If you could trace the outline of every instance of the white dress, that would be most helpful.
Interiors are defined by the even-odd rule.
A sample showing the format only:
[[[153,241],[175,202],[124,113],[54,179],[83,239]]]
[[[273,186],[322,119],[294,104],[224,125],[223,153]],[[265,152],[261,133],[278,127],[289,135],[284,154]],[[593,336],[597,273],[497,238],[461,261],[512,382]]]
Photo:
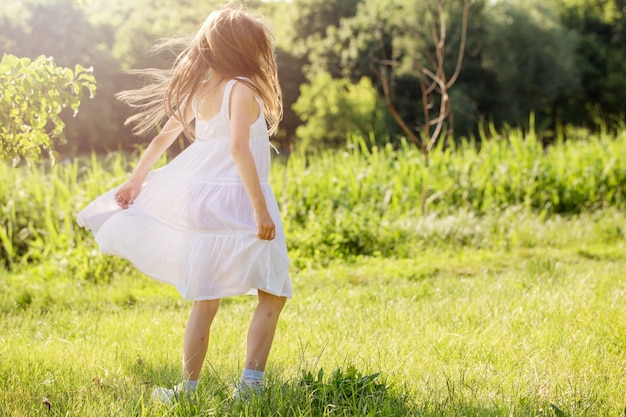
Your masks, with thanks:
[[[140,194],[128,209],[120,209],[114,197],[118,187],[97,198],[78,214],[77,223],[92,231],[101,251],[128,259],[138,270],[155,279],[174,285],[184,298],[191,300],[206,300],[244,294],[254,294],[260,290],[279,296],[292,297],[292,286],[288,271],[290,262],[287,253],[284,230],[280,218],[277,202],[268,182],[270,167],[270,144],[262,107],[259,117],[250,127],[250,146],[256,165],[269,212],[276,225],[276,238],[271,241],[257,239],[253,209],[246,190],[233,161],[230,150],[229,96],[236,79],[226,84],[220,112],[209,120],[196,120],[195,132],[196,140],[167,165],[148,174]]]

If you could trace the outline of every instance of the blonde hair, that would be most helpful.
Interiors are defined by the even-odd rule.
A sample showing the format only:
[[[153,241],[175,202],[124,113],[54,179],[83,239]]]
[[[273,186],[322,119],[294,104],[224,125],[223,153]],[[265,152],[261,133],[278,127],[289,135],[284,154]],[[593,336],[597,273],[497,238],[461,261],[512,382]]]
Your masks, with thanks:
[[[184,132],[188,139],[193,140],[193,130],[184,119],[184,115],[191,111],[192,101],[198,92],[203,82],[216,72],[228,79],[238,78],[252,89],[263,102],[264,114],[270,135],[275,134],[282,116],[282,92],[278,81],[277,66],[274,51],[274,37],[266,25],[241,9],[226,8],[214,11],[210,14],[194,37],[172,39],[163,44],[161,48],[183,45],[184,49],[177,57],[172,68],[167,70],[151,69],[140,70],[132,72],[148,77],[152,81],[140,89],[124,91],[117,94],[117,98],[139,111],[127,119],[126,124],[134,124],[133,133],[144,136],[168,118],[174,117],[185,126]]]

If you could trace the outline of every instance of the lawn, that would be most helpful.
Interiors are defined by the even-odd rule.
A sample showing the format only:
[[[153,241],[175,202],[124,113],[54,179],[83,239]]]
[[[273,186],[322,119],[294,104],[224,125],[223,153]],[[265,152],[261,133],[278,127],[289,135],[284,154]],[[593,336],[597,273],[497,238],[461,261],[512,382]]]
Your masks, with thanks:
[[[285,307],[272,353],[265,393],[247,402],[231,401],[230,394],[243,365],[246,327],[254,307],[254,297],[226,299],[212,328],[211,343],[198,395],[169,406],[154,404],[148,396],[155,385],[173,385],[179,378],[182,337],[189,307],[174,290],[125,268],[108,280],[75,280],[53,261],[0,274],[0,415],[4,417],[45,416],[271,416],[624,416],[626,404],[626,216],[618,210],[607,210],[589,214],[543,219],[531,214],[508,214],[509,225],[505,231],[486,233],[502,224],[495,216],[433,219],[423,233],[469,234],[500,242],[478,245],[467,239],[429,245],[422,239],[413,257],[367,256],[326,261],[326,265],[294,268],[295,297]]]

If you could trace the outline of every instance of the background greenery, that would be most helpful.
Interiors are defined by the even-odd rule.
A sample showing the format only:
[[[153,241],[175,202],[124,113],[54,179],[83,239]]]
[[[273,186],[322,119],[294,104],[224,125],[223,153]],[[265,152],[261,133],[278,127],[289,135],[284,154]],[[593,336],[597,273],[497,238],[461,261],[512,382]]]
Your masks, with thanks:
[[[363,255],[412,257],[418,256],[422,246],[433,246],[450,241],[477,246],[489,245],[493,239],[502,239],[487,230],[465,236],[467,225],[449,223],[449,236],[430,235],[430,225],[465,212],[469,223],[473,216],[501,216],[503,224],[497,226],[499,235],[509,219],[504,213],[514,215],[512,209],[535,213],[544,219],[557,215],[574,215],[612,208],[622,210],[626,207],[626,128],[616,135],[606,133],[590,134],[586,131],[571,132],[569,141],[560,140],[545,149],[533,135],[525,135],[519,130],[508,131],[500,137],[483,141],[481,148],[469,143],[437,148],[431,156],[431,167],[425,168],[419,151],[408,143],[401,146],[370,146],[365,139],[355,136],[342,152],[324,151],[318,154],[292,153],[287,161],[277,161],[273,168],[273,179],[295,263],[301,266],[309,262],[322,263],[330,259],[347,259]],[[108,274],[93,271],[90,257],[80,256],[92,243],[89,234],[75,225],[75,214],[92,199],[125,180],[136,159],[123,153],[113,153],[102,159],[94,155],[88,160],[77,159],[48,167],[24,167],[16,169],[0,164],[2,177],[7,179],[0,184],[1,240],[0,262],[9,268],[59,257],[60,265],[77,277],[93,276],[97,280]],[[428,203],[426,214],[420,211],[421,186],[426,188]]]
[[[23,159],[30,161],[39,161],[42,152],[47,151],[53,162],[55,145],[66,143],[64,132],[65,124],[59,114],[66,108],[76,114],[83,94],[83,90],[88,90],[92,98],[96,88],[96,83],[89,69],[76,65],[74,69],[58,67],[50,57],[40,56],[34,60],[27,58],[19,58],[13,55],[4,55],[0,61],[0,160],[11,161],[16,165]]]
[[[476,0],[470,11],[467,51],[459,80],[451,90],[456,137],[477,135],[480,123],[527,128],[528,115],[534,111],[542,141],[552,141],[559,126],[583,126],[596,130],[623,117],[626,109],[626,85],[622,80],[626,67],[626,24],[624,0],[530,0],[496,1]],[[411,127],[423,124],[416,62],[425,63],[431,50],[429,2],[417,0],[322,0],[264,1],[248,0],[245,6],[266,16],[277,34],[280,76],[285,95],[285,119],[277,141],[285,151],[304,143],[312,149],[346,145],[345,130],[358,134],[363,126],[371,126],[379,140],[395,141],[399,132],[393,121],[380,112],[382,92],[376,62],[382,58],[382,49],[393,50],[398,60],[395,105]],[[0,11],[0,53],[10,53],[20,57],[53,56],[57,65],[93,67],[99,90],[94,100],[86,100],[76,118],[66,117],[68,144],[62,151],[66,154],[79,150],[114,150],[132,147],[136,141],[122,124],[129,110],[114,99],[113,94],[140,82],[124,73],[126,69],[170,65],[174,55],[154,55],[149,50],[162,37],[186,34],[194,30],[211,9],[222,2],[189,0],[127,1],[94,0],[5,0]],[[453,66],[459,37],[461,0],[445,2],[448,23],[447,62]],[[368,105],[354,109],[355,98],[337,103],[337,96],[356,97]],[[337,111],[334,103],[343,105]],[[377,94],[372,96],[371,85]]]

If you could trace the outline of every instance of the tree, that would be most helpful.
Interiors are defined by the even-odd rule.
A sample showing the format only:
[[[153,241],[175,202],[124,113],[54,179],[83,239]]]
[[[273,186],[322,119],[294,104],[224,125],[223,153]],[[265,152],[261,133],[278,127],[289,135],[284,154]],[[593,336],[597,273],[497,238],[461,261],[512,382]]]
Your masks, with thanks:
[[[536,113],[538,126],[542,129],[553,127],[563,102],[580,92],[580,78],[575,52],[578,40],[577,35],[563,26],[560,21],[554,3],[543,0],[497,2],[490,11],[483,66],[494,74],[497,84],[494,94],[496,108],[492,109],[497,121],[519,126],[524,126],[531,113]]]
[[[195,32],[210,12],[223,2],[216,0],[138,0],[128,1],[90,0],[90,4],[83,9],[91,24],[105,35],[110,43],[111,55],[116,59],[123,70],[151,67],[171,67],[176,53],[166,53],[156,54],[152,52],[153,47],[161,40],[167,38],[188,35]]]
[[[261,2],[262,10],[267,11],[267,17],[272,23],[278,39],[277,59],[279,70],[279,79],[283,90],[284,118],[277,138],[284,148],[290,148],[296,135],[296,129],[303,123],[294,110],[293,107],[299,97],[300,87],[308,82],[308,73],[313,77],[326,70],[318,71],[315,57],[312,53],[312,48],[323,48],[323,40],[328,36],[327,31],[340,23],[341,19],[355,15],[356,7],[360,0],[294,0],[292,1]]]
[[[39,161],[42,151],[47,151],[54,162],[54,146],[65,142],[64,129],[65,125],[59,115],[64,108],[69,108],[76,114],[80,105],[83,89],[87,89],[92,98],[96,90],[95,80],[90,70],[77,64],[74,70],[57,66],[52,59],[42,56],[32,60],[5,54],[0,62],[0,160],[16,163],[21,159],[29,161]]]
[[[406,53],[419,48],[420,43],[424,44],[425,35],[423,28],[412,31],[419,43],[410,41],[405,38],[394,44],[397,31],[391,30],[391,47],[384,46],[385,34],[379,34],[382,56],[377,60],[379,64],[380,77],[387,106],[395,121],[399,124],[403,131],[422,151],[426,168],[429,163],[428,155],[441,136],[447,136],[454,127],[451,97],[449,91],[458,79],[464,58],[469,10],[474,1],[464,0],[460,36],[454,69],[449,75],[446,69],[446,55],[448,29],[444,7],[445,0],[437,0],[427,12],[428,21],[423,24],[430,26],[430,32],[433,48],[424,48],[425,59],[421,59],[414,54]],[[423,113],[423,122],[417,133],[406,122],[396,108],[394,101],[395,92],[393,86],[398,70],[414,74],[417,78],[421,95],[421,106]],[[422,206],[426,202],[423,195]]]
[[[454,124],[450,90],[459,77],[464,57],[469,13],[474,0],[463,0],[458,44],[453,52],[448,41],[449,25],[447,19],[451,12],[444,9],[445,0],[439,0],[417,7],[411,2],[399,2],[391,8],[389,2],[377,4],[387,4],[387,9],[377,10],[376,15],[385,17],[377,20],[368,19],[370,29],[369,42],[377,42],[378,46],[374,51],[370,50],[370,66],[380,81],[388,110],[405,135],[421,150],[424,158],[424,168],[428,169],[430,152],[442,136],[448,136],[452,131]],[[397,107],[396,84],[398,76],[403,76],[409,80],[408,85],[410,91],[419,91],[422,114],[422,121],[415,126],[413,117],[402,113]],[[422,180],[421,211],[425,212],[427,184]],[[455,57],[452,71],[447,61],[452,52]]]
[[[576,62],[581,75],[581,88],[578,94],[571,98],[563,115],[565,121],[578,124],[584,123],[591,124],[602,123],[612,116],[626,115],[626,85],[623,74],[626,73],[626,0],[559,0],[559,14],[564,26],[579,34],[580,41],[576,49]]]
[[[111,40],[107,38],[105,33],[91,24],[82,8],[75,0],[3,0],[3,6],[0,10],[0,50],[8,54],[35,59],[41,55],[53,58],[56,65],[71,68],[76,64],[93,68],[93,75],[98,81],[98,95],[92,100],[84,102],[78,115],[74,115],[72,111],[61,112],[61,118],[65,124],[65,135],[68,143],[58,148],[59,152],[66,153],[78,150],[103,149],[118,149],[121,138],[129,136],[128,130],[122,125],[129,111],[114,99],[114,93],[127,86],[126,77],[120,72],[118,63],[111,55]]]
[[[458,121],[462,122],[461,131],[465,134],[478,119],[475,113],[479,107],[468,93],[477,91],[477,87],[488,83],[489,77],[484,77],[484,72],[476,63],[482,51],[480,46],[482,33],[477,29],[483,24],[480,12],[484,2],[480,0],[472,1],[480,6],[472,19],[467,19],[468,10],[463,6],[463,1],[443,2],[420,2],[413,0],[368,0],[359,2],[355,16],[341,19],[338,27],[329,27],[326,31],[326,37],[311,47],[309,54],[310,66],[309,73],[327,71],[337,78],[348,78],[354,83],[365,75],[376,84],[381,95],[385,95],[385,86],[381,71],[381,63],[387,79],[388,94],[393,95],[392,103],[399,117],[412,132],[419,131],[424,119],[424,109],[431,111],[431,104],[422,107],[423,96],[420,87],[420,80],[427,76],[423,69],[439,69],[441,74],[445,73],[454,82],[464,79],[456,70],[458,62],[465,56],[465,49],[470,50],[470,56],[475,60],[472,64],[472,78],[468,77],[470,87],[460,88],[454,93],[445,95],[448,104],[455,99],[463,111],[463,118],[453,120],[452,106],[448,106],[448,129],[455,128]],[[445,41],[439,44],[433,37],[432,28],[439,18],[445,19]],[[408,134],[393,122],[386,127],[392,138],[397,134]],[[466,39],[462,34],[472,32],[471,40]],[[439,58],[441,65],[431,64]],[[441,34],[437,27],[437,37]]]
[[[302,52],[308,53],[314,42],[327,36],[327,30],[331,27],[338,27],[342,19],[351,17],[355,15],[358,5],[363,0],[294,0],[293,3],[295,15],[293,23],[294,29],[294,43],[304,43],[304,48]]]
[[[327,73],[319,73],[310,83],[302,85],[300,97],[293,107],[304,123],[298,127],[296,133],[301,142],[300,146],[306,149],[335,148],[345,145],[348,137],[356,134],[367,139],[371,133],[380,141],[384,141],[385,109],[376,89],[368,78],[364,77],[357,83],[352,83],[346,78],[333,78]]]

